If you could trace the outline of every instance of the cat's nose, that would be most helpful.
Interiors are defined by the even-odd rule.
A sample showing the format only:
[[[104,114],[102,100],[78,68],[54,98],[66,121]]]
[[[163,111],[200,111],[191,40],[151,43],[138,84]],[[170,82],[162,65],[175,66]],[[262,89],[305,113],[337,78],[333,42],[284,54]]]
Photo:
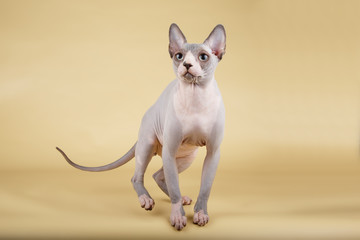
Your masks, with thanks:
[[[189,69],[189,68],[193,66],[192,64],[184,62],[183,65],[184,66],[185,66],[188,71]]]

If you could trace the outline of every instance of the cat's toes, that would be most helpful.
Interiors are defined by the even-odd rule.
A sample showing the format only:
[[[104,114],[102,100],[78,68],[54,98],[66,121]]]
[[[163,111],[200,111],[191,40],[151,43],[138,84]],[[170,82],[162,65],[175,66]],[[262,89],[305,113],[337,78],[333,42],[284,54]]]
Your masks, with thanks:
[[[187,220],[181,201],[177,202],[179,203],[172,204],[171,212],[170,217],[170,221],[172,226],[175,227],[176,230],[181,230],[186,226]]]
[[[145,209],[146,210],[152,210],[155,204],[154,200],[148,196],[144,194],[139,197],[139,200],[141,207]]]
[[[192,203],[192,199],[190,197],[186,196],[182,196],[182,205],[190,205]]]
[[[172,226],[175,227],[176,230],[182,230],[186,225],[187,221],[186,216],[183,216],[180,214],[173,215],[173,213],[170,217],[170,221]]]
[[[193,222],[198,225],[201,226],[203,226],[207,224],[209,220],[209,216],[206,214],[205,214],[203,210],[199,210],[201,211],[195,213],[193,218]]]

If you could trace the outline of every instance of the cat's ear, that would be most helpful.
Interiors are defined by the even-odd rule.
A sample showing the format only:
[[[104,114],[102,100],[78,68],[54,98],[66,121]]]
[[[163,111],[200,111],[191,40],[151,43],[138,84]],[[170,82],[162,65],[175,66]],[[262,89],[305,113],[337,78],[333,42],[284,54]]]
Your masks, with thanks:
[[[221,60],[223,55],[225,54],[226,42],[226,37],[225,28],[222,26],[224,25],[218,24],[213,30],[208,37],[204,42],[205,45],[209,46],[213,53],[214,54],[218,57],[219,60]]]
[[[172,24],[171,25],[169,31],[169,51],[171,58],[172,58],[175,53],[181,49],[183,45],[187,42],[185,37],[178,26],[174,23]]]

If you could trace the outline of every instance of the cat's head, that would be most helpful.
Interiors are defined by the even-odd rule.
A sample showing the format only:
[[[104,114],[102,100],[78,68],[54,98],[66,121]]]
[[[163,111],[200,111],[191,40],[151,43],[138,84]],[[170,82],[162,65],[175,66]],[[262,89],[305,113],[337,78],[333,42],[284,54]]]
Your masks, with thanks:
[[[226,36],[224,27],[221,25],[217,25],[213,30],[205,41],[201,44],[189,44],[180,29],[176,24],[171,24],[169,32],[169,37],[170,41],[169,46],[169,52],[172,59],[175,73],[178,79],[193,84],[201,84],[213,79],[215,69],[218,63],[222,58],[225,53],[226,41]]]

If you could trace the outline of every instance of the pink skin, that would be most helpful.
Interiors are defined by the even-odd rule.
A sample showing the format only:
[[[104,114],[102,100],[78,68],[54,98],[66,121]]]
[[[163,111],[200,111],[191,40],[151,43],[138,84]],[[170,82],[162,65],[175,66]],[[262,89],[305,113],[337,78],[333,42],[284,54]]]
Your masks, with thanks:
[[[172,206],[171,208],[170,221],[171,225],[177,230],[182,230],[186,225],[187,221],[186,216],[183,216],[183,214],[181,212],[182,205],[182,201],[178,201],[180,202],[170,205]]]
[[[191,205],[192,201],[192,199],[187,196],[182,196],[182,205]]]
[[[150,197],[145,194],[144,194],[140,196],[139,195],[139,200],[141,207],[145,209],[146,210],[152,210],[155,204],[154,200],[150,198]]]
[[[209,216],[206,214],[205,214],[203,210],[200,211],[195,213],[193,218],[193,222],[198,225],[200,226],[204,226],[208,223],[209,219]]]

